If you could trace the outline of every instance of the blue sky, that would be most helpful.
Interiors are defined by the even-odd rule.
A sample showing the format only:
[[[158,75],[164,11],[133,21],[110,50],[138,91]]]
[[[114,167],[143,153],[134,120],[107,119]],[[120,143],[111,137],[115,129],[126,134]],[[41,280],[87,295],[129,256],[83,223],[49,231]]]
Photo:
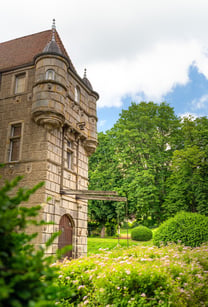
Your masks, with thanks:
[[[171,107],[173,107],[176,115],[181,116],[190,114],[194,116],[208,116],[208,81],[204,75],[198,71],[198,67],[191,65],[188,72],[188,80],[187,84],[183,85],[177,85],[172,88],[171,91],[166,94],[160,102],[166,101]],[[99,132],[111,129],[118,119],[122,109],[128,109],[132,101],[136,101],[130,97],[125,97],[122,102],[123,102],[122,106],[118,107],[108,107],[98,108],[98,116],[99,120],[98,125],[98,130]],[[145,100],[145,96],[142,92],[137,95],[144,99],[136,102],[138,103],[141,101],[149,101]]]

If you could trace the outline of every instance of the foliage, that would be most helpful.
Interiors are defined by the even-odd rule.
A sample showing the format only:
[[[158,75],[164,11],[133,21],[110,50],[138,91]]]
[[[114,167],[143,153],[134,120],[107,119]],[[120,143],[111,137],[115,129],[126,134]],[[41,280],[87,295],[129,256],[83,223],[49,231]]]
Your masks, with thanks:
[[[10,182],[6,182],[4,186],[0,190],[0,278],[0,306],[10,306],[19,307],[23,306],[27,307],[54,306],[56,300],[60,298],[63,292],[65,296],[70,290],[65,291],[64,288],[57,289],[56,285],[57,269],[51,268],[52,257],[48,257],[44,256],[44,249],[40,247],[36,251],[31,241],[37,236],[37,233],[27,234],[25,229],[30,225],[42,225],[46,223],[42,221],[37,222],[36,218],[41,207],[40,206],[32,207],[26,207],[19,205],[23,201],[28,201],[30,195],[43,185],[43,182],[30,189],[19,188],[15,196],[10,196],[13,189],[14,190],[22,177],[18,177]],[[46,243],[46,248],[53,241],[53,237]]]
[[[111,137],[107,134],[99,133],[98,138],[99,145],[97,148],[96,153],[91,156],[89,160],[89,189],[92,190],[114,191],[116,188],[115,182],[119,183],[121,179],[121,176],[118,169],[115,167],[116,163],[116,158],[114,152],[114,148]],[[107,222],[108,223],[114,220],[114,224],[115,226],[119,215],[120,220],[123,220],[125,216],[125,206],[123,203],[119,203],[110,201],[98,201],[90,200],[88,207],[88,214],[91,222],[97,221],[103,228]]]
[[[163,207],[166,212],[166,217],[173,216],[177,211],[183,210],[193,212],[197,212],[201,214],[208,215],[208,208],[207,204],[208,200],[208,137],[207,139],[208,131],[208,119],[204,117],[193,120],[192,118],[185,118],[182,123],[183,147],[173,153],[171,171],[171,175],[167,181],[167,190],[168,192]]]
[[[116,223],[117,222],[113,220],[110,222],[108,222],[105,224],[106,228],[106,232],[107,236],[115,236],[117,231]]]
[[[195,307],[208,305],[208,290],[207,286],[208,278],[208,246],[203,246],[199,248],[191,248],[180,245],[169,245],[171,246],[161,248],[153,247],[139,247],[111,252],[106,252],[86,258],[84,258],[58,264],[61,271],[59,278],[59,285],[64,284],[73,289],[74,296],[69,296],[60,302],[59,306],[115,306],[119,307],[124,306],[164,306],[179,307],[190,306]]]
[[[94,236],[92,237],[97,236],[99,236],[99,231],[100,233],[99,228],[100,224],[98,222],[94,221],[88,221],[88,236]]]
[[[90,159],[90,170],[89,174],[90,184],[90,189],[109,190],[119,191],[119,195],[128,197],[128,203],[129,215],[136,218],[139,222],[146,226],[158,225],[164,219],[163,214],[164,210],[163,203],[166,196],[166,181],[170,174],[169,166],[172,158],[172,153],[178,146],[180,136],[179,121],[171,107],[165,103],[158,104],[141,102],[140,104],[132,103],[128,110],[123,110],[119,119],[112,129],[105,134],[99,133],[99,145],[96,152]],[[116,208],[114,203],[109,204],[100,202],[92,202],[89,207],[89,211],[93,218],[97,221],[105,220],[105,222],[117,216]],[[125,213],[124,205],[120,212],[120,219],[123,220]]]
[[[186,246],[190,246],[194,247],[199,246],[203,243],[208,241],[208,217],[195,213],[184,212],[180,212],[173,217],[162,223],[159,227],[155,232],[153,241],[155,245],[159,246],[162,244],[166,244],[169,242],[173,242],[177,243],[179,241]]]
[[[141,241],[148,241],[152,239],[152,230],[150,230],[150,229],[146,227],[141,225],[142,226],[139,226],[135,228],[131,231],[131,236],[132,240]]]
[[[195,118],[189,117],[181,119],[176,116],[173,109],[166,103],[157,104],[142,102],[138,104],[132,103],[128,110],[123,110],[118,121],[111,130],[99,134],[99,145],[96,152],[90,159],[90,170],[89,174],[90,184],[90,189],[107,190],[116,190],[120,195],[128,198],[128,216],[136,219],[139,224],[150,227],[158,226],[162,222],[182,210],[192,212],[196,212],[208,216],[208,121],[207,117]],[[103,225],[120,215],[120,221],[124,221],[125,211],[125,206],[121,207],[114,203],[93,201],[89,206],[90,217]]]

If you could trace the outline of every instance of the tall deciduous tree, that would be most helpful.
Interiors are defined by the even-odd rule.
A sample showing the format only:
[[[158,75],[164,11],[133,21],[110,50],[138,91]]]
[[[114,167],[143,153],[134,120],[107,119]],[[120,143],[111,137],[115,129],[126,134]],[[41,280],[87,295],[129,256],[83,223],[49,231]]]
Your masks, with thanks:
[[[162,205],[166,196],[166,181],[169,175],[169,166],[172,156],[173,151],[179,146],[178,142],[180,133],[179,126],[179,121],[171,107],[165,103],[158,104],[141,102],[140,104],[132,103],[128,110],[123,111],[120,118],[113,128],[111,132],[115,139],[115,145],[116,157],[119,162],[119,167],[123,178],[121,190],[127,193],[128,198],[130,205],[131,212],[136,214],[137,218],[145,223],[158,223],[162,220],[163,214],[163,209]]]
[[[131,215],[136,215],[137,219],[142,220],[143,223],[158,223],[162,220],[163,214],[163,203],[166,196],[166,181],[169,175],[169,166],[172,156],[173,151],[179,147],[180,143],[180,138],[179,121],[171,107],[165,103],[159,105],[152,102],[147,103],[143,102],[139,104],[132,103],[128,110],[123,110],[118,121],[111,130],[105,134],[101,133],[99,136],[99,148],[90,160],[90,188],[93,189],[97,188],[106,190],[111,189],[119,191],[122,195],[127,196],[129,204],[129,210]],[[90,207],[90,212],[104,212],[110,217],[112,214],[112,206],[108,209],[96,203],[92,203]],[[111,213],[107,213],[109,209]]]
[[[171,169],[171,175],[168,181],[168,192],[164,206],[168,217],[181,210],[196,212],[203,214],[208,215],[208,137],[208,119],[205,117],[194,119],[190,117],[184,119],[182,123],[182,127],[181,131],[183,136],[182,149],[174,151]]]
[[[115,154],[115,150],[112,139],[109,134],[99,133],[98,138],[99,145],[97,149],[95,154],[91,156],[89,163],[89,176],[90,180],[89,189],[92,190],[115,191],[117,190],[117,185],[122,179],[121,174],[117,166],[117,162]],[[118,216],[121,220],[124,218],[125,212],[125,207],[123,203],[120,204],[116,202],[109,201],[105,201],[91,200],[89,202],[88,211],[90,219],[99,223],[101,227],[105,227],[106,223],[110,223],[117,224]]]

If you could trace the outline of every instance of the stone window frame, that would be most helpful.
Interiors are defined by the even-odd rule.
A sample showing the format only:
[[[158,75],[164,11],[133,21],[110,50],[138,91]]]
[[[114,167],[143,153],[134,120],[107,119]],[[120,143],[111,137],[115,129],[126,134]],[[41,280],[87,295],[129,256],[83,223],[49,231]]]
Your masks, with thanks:
[[[22,121],[17,121],[9,123],[8,129],[7,140],[6,154],[5,161],[11,163],[15,163],[21,161],[22,157],[22,148],[23,140],[24,122]],[[12,159],[13,150],[14,142],[18,140],[19,142],[19,148],[18,159]],[[20,133],[19,135],[13,135],[15,126],[17,127],[19,124],[21,128]]]
[[[70,139],[66,139],[66,168],[69,170],[73,170],[74,168],[74,164],[73,162],[74,156],[73,141]]]
[[[75,86],[75,88],[74,99],[76,103],[80,103],[81,95],[81,91],[79,86]]]
[[[26,72],[21,72],[17,74],[15,74],[14,88],[14,92],[16,95],[21,94],[25,92],[26,92],[27,83],[26,85],[27,76]],[[24,79],[24,84],[23,89],[19,90],[18,87],[18,80],[22,80],[20,79]]]
[[[50,68],[49,70],[48,68],[45,74],[46,81],[47,80],[55,80],[55,70]],[[51,73],[51,77],[50,75]]]

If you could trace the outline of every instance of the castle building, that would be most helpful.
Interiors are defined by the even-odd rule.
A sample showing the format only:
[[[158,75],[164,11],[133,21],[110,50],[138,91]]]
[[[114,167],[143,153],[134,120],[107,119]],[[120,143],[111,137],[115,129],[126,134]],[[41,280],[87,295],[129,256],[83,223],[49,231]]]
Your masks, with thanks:
[[[93,89],[86,75],[85,70],[83,79],[78,75],[64,46],[55,27],[54,21],[52,29],[1,43],[0,44],[0,161],[4,166],[0,171],[3,179],[12,179],[18,175],[24,175],[23,179],[20,184],[27,187],[32,187],[41,181],[45,181],[45,185],[29,198],[29,205],[43,204],[39,218],[48,222],[52,221],[55,224],[42,226],[34,244],[44,244],[55,231],[62,230],[61,234],[48,249],[47,253],[54,254],[58,248],[68,245],[72,245],[72,251],[66,253],[68,257],[76,258],[85,255],[87,251],[87,200],[72,193],[65,193],[65,191],[86,191],[88,187],[88,157],[95,151],[97,144],[97,136],[96,127],[97,123],[96,104],[99,96]],[[33,232],[38,230],[31,227],[29,231]]]

